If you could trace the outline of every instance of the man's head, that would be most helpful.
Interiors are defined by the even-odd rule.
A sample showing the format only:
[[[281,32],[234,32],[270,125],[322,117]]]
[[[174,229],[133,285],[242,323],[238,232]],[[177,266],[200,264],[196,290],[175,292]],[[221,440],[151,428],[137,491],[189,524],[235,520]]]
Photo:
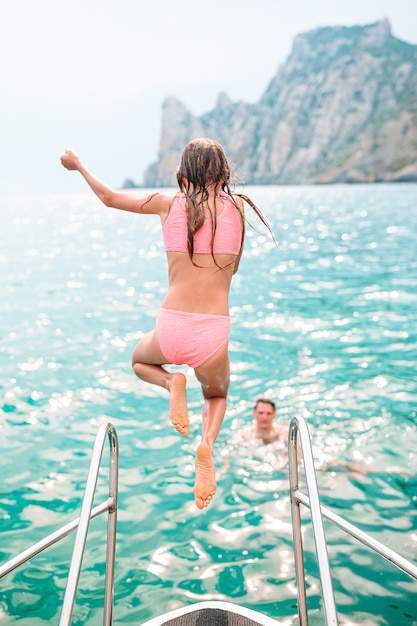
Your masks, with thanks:
[[[271,400],[267,398],[258,398],[254,407],[253,412],[254,418],[255,418],[259,428],[264,429],[269,429],[271,426],[276,414],[276,408],[275,403]]]

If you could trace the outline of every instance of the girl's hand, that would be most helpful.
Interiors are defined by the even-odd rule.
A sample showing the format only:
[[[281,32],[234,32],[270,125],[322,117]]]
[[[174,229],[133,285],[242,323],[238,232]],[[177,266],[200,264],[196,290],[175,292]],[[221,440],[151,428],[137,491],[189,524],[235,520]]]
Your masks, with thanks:
[[[72,150],[68,149],[62,154],[60,161],[61,160],[62,165],[67,169],[70,170],[78,170],[79,168],[80,162],[79,158]]]

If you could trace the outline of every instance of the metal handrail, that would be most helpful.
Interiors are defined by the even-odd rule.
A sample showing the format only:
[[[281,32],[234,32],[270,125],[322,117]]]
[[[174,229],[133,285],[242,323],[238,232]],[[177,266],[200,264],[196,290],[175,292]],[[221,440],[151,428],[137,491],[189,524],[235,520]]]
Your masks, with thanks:
[[[300,503],[310,508],[313,531],[322,589],[326,626],[337,626],[338,622],[323,524],[324,517],[393,564],[408,575],[417,580],[417,566],[412,563],[369,535],[320,504],[310,438],[308,427],[304,419],[299,416],[294,416],[290,424],[288,445],[289,449],[289,468],[291,503],[293,533],[297,586],[299,622],[301,626],[307,626],[308,620],[305,581],[304,555],[301,528]],[[300,491],[298,485],[298,466],[297,435],[299,431],[307,488],[309,497]]]
[[[71,624],[77,589],[90,519],[108,511],[108,518],[105,587],[104,612],[104,626],[111,626],[112,622],[114,591],[114,577],[118,488],[118,462],[119,458],[118,441],[116,430],[110,422],[102,425],[97,434],[91,460],[82,506],[80,517],[62,527],[0,566],[0,578],[1,578],[49,547],[53,545],[73,531],[78,528],[75,540],[59,626],[67,626]],[[108,436],[110,448],[109,497],[104,503],[92,508],[105,441]]]
[[[308,622],[306,593],[305,586],[304,559],[301,528],[301,520],[298,493],[298,466],[297,437],[298,429],[300,432],[301,446],[305,470],[307,486],[310,497],[310,505],[315,543],[321,581],[326,622],[327,626],[337,626],[338,622],[326,543],[313,458],[309,432],[305,421],[300,417],[295,417],[291,420],[289,432],[289,463],[291,506],[293,525],[293,533],[296,569],[298,600],[298,607],[300,626],[307,626]]]

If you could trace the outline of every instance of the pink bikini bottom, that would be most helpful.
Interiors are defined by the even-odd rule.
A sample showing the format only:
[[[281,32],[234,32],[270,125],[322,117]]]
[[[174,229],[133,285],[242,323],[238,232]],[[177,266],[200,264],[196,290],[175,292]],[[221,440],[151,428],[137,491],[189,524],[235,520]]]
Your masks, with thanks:
[[[168,363],[178,365],[186,364],[193,368],[197,368],[211,358],[227,343],[230,333],[230,327],[231,321],[229,316],[193,313],[161,308],[158,314],[156,324],[156,330],[162,352]]]

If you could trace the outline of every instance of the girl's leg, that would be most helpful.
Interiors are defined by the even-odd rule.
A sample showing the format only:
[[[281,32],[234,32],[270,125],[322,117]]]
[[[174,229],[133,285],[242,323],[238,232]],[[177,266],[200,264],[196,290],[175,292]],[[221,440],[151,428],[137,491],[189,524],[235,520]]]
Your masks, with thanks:
[[[167,389],[170,393],[170,418],[172,423],[176,430],[185,436],[189,433],[189,423],[186,392],[186,378],[184,374],[179,372],[172,374],[162,367],[166,360],[160,348],[158,339],[155,331],[151,331],[141,338],[134,349],[132,357],[132,367],[135,373],[141,380]]]
[[[200,509],[208,506],[216,490],[215,471],[213,460],[213,449],[225,415],[227,394],[230,380],[230,367],[227,343],[215,356],[194,371],[201,385],[205,402],[202,415],[202,440],[197,449],[196,468],[196,478],[194,490],[196,504]]]

